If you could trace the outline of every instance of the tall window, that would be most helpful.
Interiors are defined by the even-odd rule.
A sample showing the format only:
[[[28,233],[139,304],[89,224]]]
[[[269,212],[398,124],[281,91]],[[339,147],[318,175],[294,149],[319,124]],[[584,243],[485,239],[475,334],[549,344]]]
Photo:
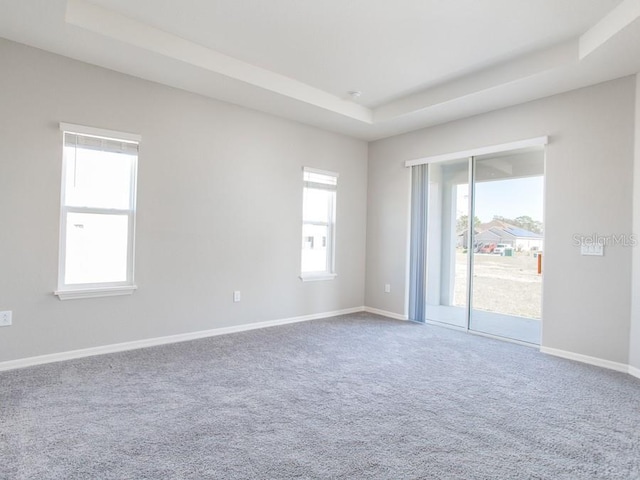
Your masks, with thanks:
[[[129,294],[136,288],[134,284],[134,246],[136,179],[139,136],[135,135],[61,123],[63,134],[63,156],[58,290],[56,294],[62,299],[125,294]]]
[[[303,191],[303,216],[301,276],[302,280],[321,280],[335,278],[334,266],[335,242],[336,195],[338,174],[305,167],[303,171],[304,186]]]

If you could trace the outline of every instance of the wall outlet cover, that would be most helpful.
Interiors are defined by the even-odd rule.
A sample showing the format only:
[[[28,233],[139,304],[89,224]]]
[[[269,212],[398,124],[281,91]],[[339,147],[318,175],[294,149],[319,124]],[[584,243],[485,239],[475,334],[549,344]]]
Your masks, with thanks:
[[[12,311],[0,311],[0,327],[3,326],[8,326],[12,325]]]

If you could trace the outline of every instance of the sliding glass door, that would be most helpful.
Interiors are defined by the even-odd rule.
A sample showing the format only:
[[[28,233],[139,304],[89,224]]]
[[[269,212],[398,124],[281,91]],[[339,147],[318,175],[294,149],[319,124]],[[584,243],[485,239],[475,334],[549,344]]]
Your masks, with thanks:
[[[467,257],[470,233],[468,225],[469,213],[469,163],[468,158],[451,162],[429,164],[428,218],[427,233],[427,269],[425,318],[429,320],[466,328],[468,311],[468,275],[469,267]]]
[[[538,259],[543,249],[543,208],[544,156],[542,151],[527,151],[474,158],[474,216],[478,219],[474,234],[474,245],[472,263],[471,305],[469,328],[477,331],[539,345],[541,332],[541,310],[542,276],[538,269]]]
[[[428,186],[426,196],[426,267],[424,271],[424,321],[441,323],[534,344],[540,342],[542,276],[539,269],[543,248],[543,215],[544,152],[542,146],[497,154],[463,158],[444,162],[428,163]]]

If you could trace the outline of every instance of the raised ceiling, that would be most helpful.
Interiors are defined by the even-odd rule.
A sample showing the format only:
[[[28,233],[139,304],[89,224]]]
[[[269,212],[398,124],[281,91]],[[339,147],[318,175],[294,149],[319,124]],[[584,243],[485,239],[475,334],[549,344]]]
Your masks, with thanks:
[[[361,138],[371,140],[507,106],[634,73],[640,72],[640,0],[325,0],[313,2],[306,0],[4,0],[0,1],[0,36],[93,64]],[[363,96],[354,101],[346,92],[360,90]]]

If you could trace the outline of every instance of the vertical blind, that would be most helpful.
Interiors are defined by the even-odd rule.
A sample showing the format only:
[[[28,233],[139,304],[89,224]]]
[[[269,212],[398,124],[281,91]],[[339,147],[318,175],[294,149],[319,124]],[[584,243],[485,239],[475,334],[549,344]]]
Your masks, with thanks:
[[[426,283],[427,226],[428,188],[428,164],[422,164],[411,167],[411,225],[410,248],[410,280],[409,303],[409,320],[425,323]]]

